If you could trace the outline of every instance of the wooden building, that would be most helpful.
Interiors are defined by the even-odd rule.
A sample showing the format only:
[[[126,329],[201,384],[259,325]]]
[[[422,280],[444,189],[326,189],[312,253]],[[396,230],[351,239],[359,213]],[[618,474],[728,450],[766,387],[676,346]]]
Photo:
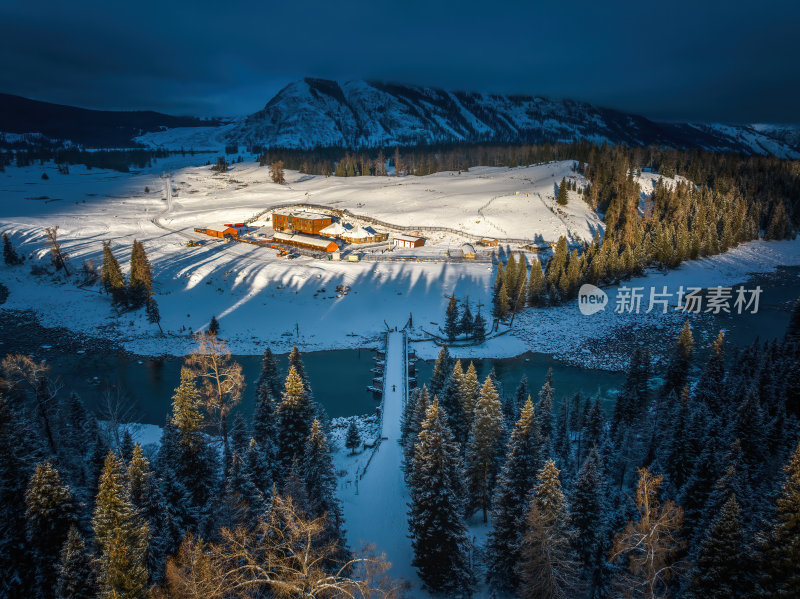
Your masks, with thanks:
[[[239,232],[236,228],[229,225],[215,225],[204,228],[194,228],[195,232],[202,233],[210,236],[219,238],[232,237],[238,237]]]
[[[296,211],[276,211],[272,213],[272,226],[274,230],[291,233],[305,233],[313,235],[318,235],[324,229],[332,224],[332,216],[319,213]]]
[[[392,237],[392,246],[396,248],[415,248],[424,246],[425,241],[424,238],[401,234],[397,234]]]
[[[273,236],[272,240],[277,243],[294,246],[315,251],[331,253],[339,250],[339,246],[335,242],[325,239],[321,239],[300,234],[288,234],[278,232]]]

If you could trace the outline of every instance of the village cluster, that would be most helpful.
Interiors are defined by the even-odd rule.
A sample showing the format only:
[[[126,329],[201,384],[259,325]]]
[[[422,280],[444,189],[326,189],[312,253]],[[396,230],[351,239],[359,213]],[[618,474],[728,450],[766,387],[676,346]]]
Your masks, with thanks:
[[[325,256],[331,260],[359,261],[359,255],[351,250],[371,248],[398,254],[408,254],[403,250],[413,250],[425,246],[426,239],[422,235],[399,232],[391,233],[376,230],[371,226],[351,223],[330,214],[294,208],[274,210],[261,221],[234,222],[195,228],[195,232],[216,238],[268,247],[276,249],[278,256],[297,257],[297,251],[308,255]],[[465,242],[461,247],[457,257],[470,260],[476,259],[477,253],[473,245]],[[498,245],[495,240],[482,240],[484,245]]]

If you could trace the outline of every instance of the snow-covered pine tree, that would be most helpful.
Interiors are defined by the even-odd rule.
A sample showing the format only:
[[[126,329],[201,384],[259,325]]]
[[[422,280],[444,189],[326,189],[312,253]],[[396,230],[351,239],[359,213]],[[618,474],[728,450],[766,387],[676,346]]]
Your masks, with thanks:
[[[463,384],[464,374],[460,360],[457,360],[454,366],[451,374],[446,383],[445,388],[439,397],[439,404],[447,416],[450,429],[456,440],[462,447],[466,441],[468,432],[470,427],[471,415],[467,416],[464,412],[462,407],[464,403],[461,393]]]
[[[208,444],[202,431],[204,420],[200,408],[200,395],[196,386],[193,372],[187,368],[181,368],[181,381],[173,396],[172,417],[165,428],[163,437],[173,433],[170,427],[174,427],[174,452],[172,438],[166,448],[164,438],[159,455],[160,470],[163,471],[168,466],[174,470],[179,484],[187,490],[191,497],[192,513],[183,514],[182,519],[203,519],[202,513],[207,511],[212,495],[217,484],[217,454]],[[180,488],[173,491],[175,495],[180,496]]]
[[[258,517],[263,514],[266,503],[265,497],[251,478],[242,458],[239,453],[234,452],[231,459],[231,465],[226,476],[222,496],[219,500],[219,509],[215,516],[216,524],[232,529],[241,525],[249,529],[255,527]]]
[[[701,545],[691,576],[686,599],[727,599],[738,596],[750,596],[746,589],[748,584],[744,566],[749,561],[745,545],[744,532],[740,519],[740,508],[735,495],[730,495],[717,516]]]
[[[148,574],[146,565],[148,541],[150,533],[149,526],[137,513],[128,496],[121,471],[123,467],[114,453],[110,451],[107,456],[96,501],[92,524],[99,553],[98,567],[100,595],[106,597],[147,598]]]
[[[466,426],[464,440],[464,445],[468,438],[474,416],[474,411],[481,388],[474,362],[470,361],[469,365],[461,378],[459,389],[459,395],[461,402],[460,407],[463,421]]]
[[[485,341],[486,335],[485,326],[486,328],[486,323],[479,309],[475,316],[472,327],[473,338],[477,344],[481,344]]]
[[[800,443],[798,443],[785,469],[786,478],[777,501],[777,509],[766,552],[766,574],[762,582],[765,596],[786,598],[800,596],[800,572],[797,566],[800,561]]]
[[[101,282],[106,293],[111,295],[113,304],[119,307],[124,307],[128,304],[127,290],[124,277],[119,264],[111,251],[110,242],[107,241],[103,243],[103,258],[101,270]]]
[[[273,483],[271,472],[264,462],[264,451],[253,438],[251,438],[245,451],[243,458],[243,468],[246,474],[259,490],[264,498],[268,496]]]
[[[272,383],[263,383],[257,386],[256,395],[256,404],[254,409],[252,429],[253,437],[260,451],[264,469],[272,477],[276,466],[275,462],[277,449],[277,417],[275,404],[270,389]],[[261,490],[266,493],[267,487]]]
[[[263,354],[261,370],[259,377],[256,383],[257,394],[263,387],[269,392],[269,396],[273,399],[280,397],[282,390],[282,382],[277,360],[269,347],[267,347]]]
[[[345,447],[350,450],[350,455],[354,454],[361,444],[361,438],[355,420],[351,420],[346,433],[345,443]]]
[[[119,441],[118,454],[123,463],[126,464],[131,460],[133,454],[134,442],[129,428],[126,427]]]
[[[25,497],[26,534],[28,543],[28,549],[33,557],[36,570],[36,595],[42,597],[52,597],[58,575],[57,565],[60,550],[66,541],[69,530],[77,521],[77,508],[72,491],[68,485],[62,483],[58,472],[49,461],[38,463],[28,485]]]
[[[574,536],[557,469],[553,461],[548,460],[538,474],[538,482],[532,498],[526,519],[518,570],[520,581],[519,592],[521,599],[564,599],[580,596],[582,585],[579,562],[572,547]]]
[[[328,443],[319,421],[315,419],[312,424],[310,434],[306,442],[302,466],[302,476],[306,485],[309,510],[309,515],[313,518],[326,516],[326,533],[321,537],[326,542],[336,542],[340,548],[345,548],[345,543],[343,525],[342,508],[337,497],[337,480]]]
[[[476,402],[466,455],[467,471],[469,482],[469,500],[468,511],[482,510],[484,523],[488,521],[488,511],[495,480],[499,469],[504,435],[504,421],[501,404],[491,378],[487,377]]]
[[[242,456],[246,450],[251,436],[249,433],[247,425],[241,412],[237,412],[235,417],[231,426],[231,444],[232,450]]]
[[[289,367],[294,367],[301,380],[306,391],[310,399],[312,396],[310,383],[302,361],[302,356],[295,344],[288,357]]]
[[[661,390],[661,397],[667,397],[672,391],[679,395],[686,384],[694,343],[693,336],[689,322],[687,319],[679,335],[671,358],[670,359],[664,379],[664,383]]]
[[[571,497],[571,520],[576,532],[575,548],[587,571],[592,571],[600,565],[596,563],[597,550],[600,543],[603,523],[604,499],[604,490],[602,466],[597,450],[592,447],[583,463],[574,482]],[[596,578],[593,574],[590,579]]]
[[[519,560],[521,537],[529,500],[528,495],[534,486],[537,474],[541,466],[540,450],[533,405],[529,396],[521,409],[520,416],[510,436],[507,447],[505,463],[498,478],[492,504],[492,529],[488,536],[487,550],[487,576],[492,585],[499,589],[507,592],[516,588],[518,584],[516,566]]]
[[[277,460],[279,466],[285,473],[291,466],[292,462],[295,458],[302,459],[306,439],[311,432],[311,427],[314,417],[314,409],[310,398],[304,386],[303,381],[294,364],[292,364],[286,377],[284,393],[276,411],[278,427]]]
[[[450,356],[449,351],[445,345],[440,350],[434,365],[428,390],[430,396],[440,396],[446,387],[447,381],[452,371],[454,364]]]
[[[444,331],[449,342],[454,342],[459,331],[458,309],[454,293],[450,298],[446,310]]]
[[[464,486],[460,453],[447,424],[447,420],[435,398],[433,403],[428,407],[415,449],[410,477],[409,529],[414,553],[412,564],[418,568],[419,575],[425,586],[434,592],[444,592],[468,594],[475,582],[469,561],[469,542],[463,516],[464,504],[463,500]]]
[[[69,530],[66,540],[61,549],[58,565],[58,575],[54,591],[54,599],[94,599],[97,595],[91,557],[87,549],[83,538],[76,527],[72,526]]]
[[[163,335],[163,330],[160,324],[161,318],[159,308],[155,299],[151,294],[146,301],[145,306],[148,322],[152,324],[157,324],[159,330]]]
[[[552,448],[554,456],[562,466],[562,471],[569,471],[571,468],[570,464],[571,460],[571,442],[569,428],[569,418],[568,403],[565,397],[561,402],[556,419]]]
[[[431,401],[427,388],[423,386],[422,392],[416,395],[412,413],[407,428],[407,434],[404,445],[404,461],[403,466],[407,481],[410,476],[417,442],[417,438],[422,426],[426,414]],[[439,400],[434,396],[435,399]]]
[[[464,309],[459,323],[458,332],[466,336],[467,339],[473,339],[473,331],[474,319],[470,309],[468,297],[464,302]]]
[[[713,416],[722,416],[723,409],[730,407],[725,405],[724,400],[725,357],[724,346],[724,333],[721,330],[712,346],[712,352],[694,389],[695,400],[704,402]]]
[[[554,395],[554,389],[552,385],[552,368],[549,368],[546,377],[545,382],[539,392],[538,401],[536,408],[536,416],[538,421],[538,425],[542,441],[547,456],[552,445],[553,424],[552,409],[552,403]]]

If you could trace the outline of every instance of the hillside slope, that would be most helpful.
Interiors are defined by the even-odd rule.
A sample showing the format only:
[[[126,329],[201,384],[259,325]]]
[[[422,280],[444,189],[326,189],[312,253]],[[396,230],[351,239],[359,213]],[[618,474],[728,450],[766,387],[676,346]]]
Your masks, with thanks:
[[[353,148],[459,142],[537,143],[582,140],[636,146],[657,145],[793,157],[800,157],[800,152],[789,143],[771,135],[771,130],[740,126],[658,123],[643,117],[570,100],[554,100],[533,96],[454,92],[435,88],[356,80],[340,84],[334,81],[307,78],[287,85],[263,109],[242,120],[226,134],[226,139],[250,146],[299,148],[336,147]]]

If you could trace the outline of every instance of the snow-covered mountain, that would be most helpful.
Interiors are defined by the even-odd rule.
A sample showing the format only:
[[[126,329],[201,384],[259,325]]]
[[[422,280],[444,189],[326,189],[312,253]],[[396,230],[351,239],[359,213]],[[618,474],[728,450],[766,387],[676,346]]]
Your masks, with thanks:
[[[799,158],[800,150],[791,140],[774,134],[773,129],[743,126],[659,123],[643,117],[570,100],[553,100],[534,96],[455,92],[435,88],[357,80],[343,83],[327,80],[306,78],[287,85],[261,110],[241,120],[224,133],[225,140],[251,146],[302,148],[341,146],[350,148],[454,142],[526,142],[533,143],[580,140],[637,145],[661,145],[684,148],[699,147],[719,151],[729,151]],[[148,143],[157,141],[159,134],[149,136]]]

